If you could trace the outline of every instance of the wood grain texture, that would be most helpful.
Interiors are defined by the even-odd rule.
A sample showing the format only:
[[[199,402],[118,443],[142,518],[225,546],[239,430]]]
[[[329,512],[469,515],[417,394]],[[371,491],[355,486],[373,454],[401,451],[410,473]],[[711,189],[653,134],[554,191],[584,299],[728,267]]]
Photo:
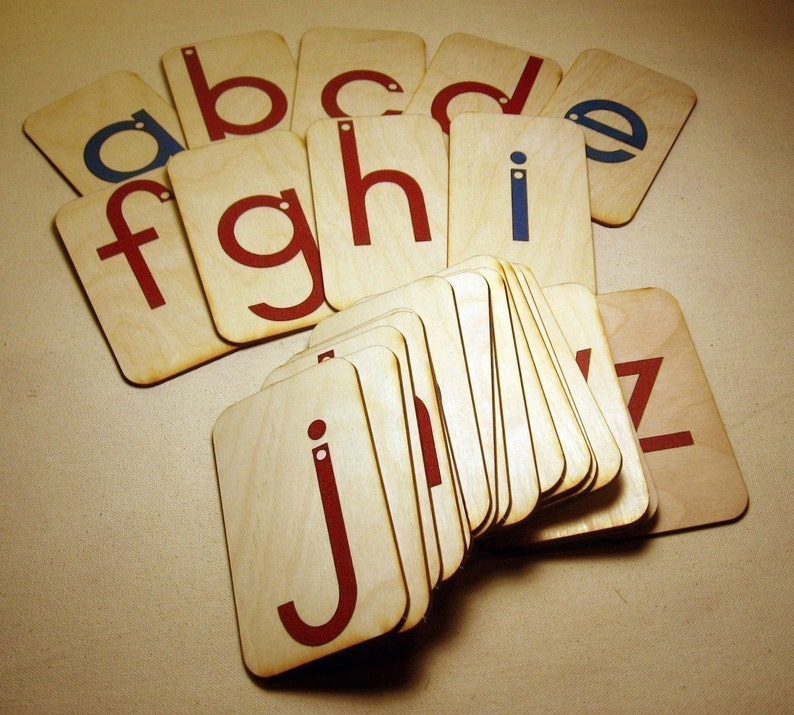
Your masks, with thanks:
[[[418,429],[406,407],[403,375],[397,355],[384,345],[372,342],[373,336],[358,336],[358,339],[339,342],[332,347],[332,357],[344,357],[356,368],[394,532],[408,591],[409,608],[400,630],[412,629],[425,617],[429,606],[431,586],[423,536],[418,489],[428,492],[419,454]],[[325,359],[323,355],[331,348],[327,346],[302,352],[269,374],[263,387],[285,380]],[[432,527],[432,513],[424,515],[430,519]],[[425,501],[429,505],[429,495]]]
[[[432,516],[432,534],[427,533],[428,522],[423,519],[428,565],[434,585],[453,576],[464,560],[471,541],[469,526],[466,520],[458,477],[451,458],[443,412],[437,392],[424,326],[418,314],[411,310],[401,308],[386,312],[316,344],[317,348],[330,349],[338,343],[366,335],[382,327],[398,331],[404,341],[409,369],[402,372],[410,375],[412,392],[421,404],[417,405],[417,420],[424,423],[424,431],[420,439],[427,442],[422,451],[425,474],[429,481]],[[432,545],[434,538],[437,544],[435,550]]]
[[[290,132],[278,131],[215,144],[184,152],[169,163],[168,168],[192,250],[217,329],[224,338],[234,343],[247,343],[313,325],[331,311],[324,298],[315,233],[311,188],[304,144],[300,138]]]
[[[177,115],[173,108],[138,75],[128,71],[121,71],[103,77],[88,85],[31,114],[24,122],[25,133],[39,148],[80,194],[85,195],[119,182],[122,179],[106,179],[91,170],[84,159],[86,145],[97,132],[111,125],[122,122],[136,125],[135,129],[146,128],[132,116],[142,110],[182,149],[185,143]],[[125,173],[144,173],[164,165],[170,154],[158,158],[158,143],[148,131],[135,131],[131,126],[108,137],[101,145],[100,159],[109,170]]]
[[[213,439],[241,643],[246,666],[258,676],[271,676],[390,631],[402,624],[408,605],[407,591],[356,371],[345,359],[327,360],[227,408],[215,424]],[[282,612],[291,603],[299,616],[310,628],[331,624],[312,644],[296,639],[297,628],[286,626]],[[349,563],[339,556],[349,552]],[[329,503],[338,495],[338,506]]]
[[[492,114],[463,114],[452,120],[450,138],[450,176],[449,263],[454,264],[473,256],[484,254],[529,266],[542,286],[577,281],[595,290],[596,284],[588,179],[583,133],[573,123],[558,119]],[[514,199],[514,190],[521,194]]]
[[[426,116],[363,117],[352,120],[318,120],[308,130],[307,143],[314,195],[318,235],[326,294],[331,305],[339,310],[364,297],[389,290],[445,268],[447,251],[447,158],[442,137],[437,125]]]
[[[56,224],[62,240],[123,375],[134,384],[148,385],[161,381],[214,358],[228,353],[235,348],[221,340],[214,328],[193,262],[165,169],[160,168],[119,187],[113,186],[67,203],[56,215]]]
[[[597,126],[583,126],[588,151],[605,152],[601,159],[588,158],[592,218],[608,226],[618,226],[626,223],[633,217],[696,102],[695,92],[684,83],[605,51],[593,49],[582,52],[564,77],[559,87],[542,111],[543,116],[570,118],[580,124],[591,121]],[[579,105],[590,100],[606,101],[620,104],[639,116],[647,132],[646,140],[641,142],[641,132],[635,127],[630,127],[623,109],[602,108],[588,109]],[[603,125],[621,133],[618,137],[606,136]]]
[[[650,526],[649,533],[655,534],[732,520],[743,514],[748,504],[748,494],[729,440],[680,308],[674,297],[657,287],[606,294],[597,297],[613,358],[626,377],[620,378],[624,396],[635,416],[637,431],[659,499],[657,516]],[[657,369],[649,392],[638,387],[639,373],[643,371],[643,380],[647,383]]]
[[[537,115],[557,87],[562,74],[561,67],[552,60],[519,48],[513,47],[487,39],[463,33],[454,33],[443,39],[432,59],[425,75],[407,109],[407,113],[432,115],[439,121],[445,134],[449,134],[449,122],[463,112],[503,113]]]
[[[333,28],[314,28],[304,34],[301,41],[298,73],[291,130],[304,136],[310,124],[316,120],[328,117],[335,118],[403,113],[425,72],[426,52],[424,40],[414,33],[393,31]]]
[[[181,123],[190,148],[204,146],[213,142],[273,130],[286,130],[290,127],[297,68],[283,37],[272,31],[257,31],[236,36],[216,38],[172,48],[163,55],[162,62]]]
[[[620,449],[598,402],[587,383],[574,355],[563,334],[542,289],[528,267],[517,265],[513,266],[548,349],[562,380],[562,384],[575,408],[579,423],[585,435],[593,457],[595,472],[589,488],[596,489],[608,484],[620,471],[622,459]]]
[[[429,276],[398,288],[356,303],[348,309],[334,314],[317,325],[309,337],[311,345],[372,318],[398,308],[409,308],[419,315],[424,325],[434,375],[438,386],[453,462],[456,468],[470,530],[475,533],[486,519],[490,506],[490,494],[480,439],[476,412],[468,379],[453,290],[449,283],[439,276]]]

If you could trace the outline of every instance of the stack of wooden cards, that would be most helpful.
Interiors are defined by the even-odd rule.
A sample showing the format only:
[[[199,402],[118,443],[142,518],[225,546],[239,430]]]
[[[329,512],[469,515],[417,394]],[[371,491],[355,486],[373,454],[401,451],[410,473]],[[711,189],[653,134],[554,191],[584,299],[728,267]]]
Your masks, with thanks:
[[[278,34],[262,31],[172,48],[161,58],[176,107],[172,107],[133,73],[112,74],[31,115],[24,130],[82,195],[57,213],[57,227],[124,376],[135,384],[151,385],[238,348],[311,327],[307,348],[268,376],[260,392],[227,409],[216,423],[214,443],[244,660],[253,672],[267,677],[388,632],[415,627],[428,610],[433,589],[456,574],[475,538],[509,550],[589,536],[657,533],[732,519],[747,506],[746,490],[679,309],[671,296],[654,288],[597,296],[591,220],[615,227],[631,220],[695,103],[694,91],[675,80],[602,50],[584,51],[565,75],[550,57],[469,35],[449,35],[426,67],[424,41],[413,33],[319,28],[305,34],[297,63]]]
[[[428,611],[432,590],[458,570],[475,538],[512,551],[573,537],[661,532],[734,518],[744,510],[747,496],[726,436],[675,300],[660,290],[648,289],[596,297],[585,285],[567,284],[541,288],[528,267],[481,255],[442,272],[361,300],[321,321],[309,336],[309,347],[268,375],[260,392],[226,409],[215,426],[214,444],[244,656],[251,671],[267,677],[363,641],[417,625]],[[638,376],[625,399],[619,377]],[[613,351],[630,358],[616,364]]]

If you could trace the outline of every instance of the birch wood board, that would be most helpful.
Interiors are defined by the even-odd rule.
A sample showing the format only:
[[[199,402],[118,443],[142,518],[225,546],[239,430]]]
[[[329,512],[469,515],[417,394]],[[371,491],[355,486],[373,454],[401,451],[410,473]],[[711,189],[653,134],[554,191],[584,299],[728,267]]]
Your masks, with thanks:
[[[227,408],[216,422],[213,438],[241,642],[246,665],[256,675],[268,677],[393,630],[402,623],[408,606],[408,595],[355,367],[343,359],[327,360]]]
[[[587,50],[579,55],[542,112],[543,116],[566,117],[583,127],[587,146],[592,219],[609,226],[621,226],[632,219],[696,102],[695,92],[684,83],[602,50]]]
[[[422,433],[414,404],[415,396],[411,367],[405,337],[395,328],[385,324],[374,324],[361,331],[345,333],[330,341],[314,346],[291,357],[289,361],[270,373],[265,384],[270,384],[328,357],[348,357],[362,374],[362,369],[356,360],[361,351],[373,346],[386,348],[394,355],[398,363],[401,393],[404,406],[406,427],[414,480],[414,496],[417,506],[419,523],[415,524],[413,514],[409,512],[401,520],[395,515],[395,527],[400,520],[407,523],[409,528],[421,532],[424,544],[423,563],[429,585],[435,587],[441,579],[441,562],[436,523],[431,495],[431,487],[439,486],[434,478],[432,486],[423,459]],[[447,469],[448,503],[453,527],[453,553],[458,553],[458,566],[465,551],[452,476]],[[362,387],[372,388],[372,381],[362,379]],[[378,434],[373,425],[373,439],[383,439],[384,434]],[[445,549],[448,559],[450,553],[445,543]],[[446,522],[439,513],[439,518],[446,526]],[[398,415],[394,425],[401,423]],[[409,510],[409,505],[405,503],[405,510]]]
[[[469,385],[453,290],[449,283],[439,276],[429,276],[389,292],[360,301],[349,308],[334,314],[317,325],[308,338],[311,345],[337,333],[395,309],[408,308],[417,312],[424,325],[433,371],[439,390],[452,457],[458,477],[470,529],[474,533],[486,519],[490,508],[490,494],[471,390]]]
[[[163,55],[162,62],[181,123],[190,148],[204,146],[216,141],[274,130],[288,130],[290,125],[297,69],[283,36],[270,31],[259,31],[230,37],[215,38],[192,44],[172,48]]]
[[[196,263],[217,329],[224,338],[235,343],[246,343],[311,326],[332,311],[325,301],[314,223],[312,193],[304,144],[300,138],[288,131],[277,131],[220,143],[184,152],[168,165],[168,169]]]
[[[159,168],[118,187],[113,186],[67,203],[57,214],[56,223],[63,242],[122,373],[131,382],[142,385],[153,384],[232,351],[235,347],[222,341],[215,331],[191,256],[165,169]]]
[[[597,297],[612,354],[621,378],[621,384],[659,500],[658,512],[647,533],[657,534],[732,520],[742,515],[748,505],[748,494],[724,426],[678,303],[669,293],[656,287],[605,294]]]
[[[404,111],[425,73],[426,53],[424,40],[414,33],[379,30],[368,30],[333,28],[315,28],[306,32],[301,39],[299,65],[291,130],[303,136],[311,123],[322,118],[334,118],[399,114]]]
[[[138,75],[128,71],[120,71],[101,78],[90,84],[31,114],[24,122],[24,131],[80,194],[85,195],[165,165],[169,157],[183,149],[185,142],[177,115],[173,108]],[[91,157],[86,164],[86,153]]]
[[[408,592],[409,608],[400,630],[407,630],[417,625],[426,615],[430,600],[430,583],[417,494],[418,476],[411,443],[412,439],[404,398],[403,378],[397,356],[383,345],[365,344],[360,340],[357,346],[349,345],[325,358],[322,351],[310,351],[300,354],[270,373],[263,388],[286,379],[331,357],[343,357],[354,366],[358,375],[373,442]],[[427,491],[426,480],[421,486]]]
[[[449,134],[451,120],[463,112],[499,112],[510,114],[538,115],[559,84],[562,73],[560,66],[554,61],[528,51],[469,34],[455,33],[443,39],[431,61],[426,73],[408,107],[406,113],[430,115],[438,121],[445,135]]]
[[[463,114],[452,120],[450,138],[450,205],[448,262],[453,265],[473,256],[484,254],[529,266],[542,286],[576,281],[595,291],[596,281],[584,134],[574,123],[559,119],[492,114]]]
[[[561,377],[563,386],[571,401],[576,407],[576,414],[593,456],[596,471],[590,489],[596,489],[602,487],[616,477],[621,467],[621,452],[598,401],[591,390],[564,336],[542,289],[531,271],[524,266],[514,264],[513,268],[535,318],[553,361]]]
[[[434,122],[425,116],[400,116],[318,120],[306,133],[314,196],[318,236],[326,295],[331,306],[341,309],[364,297],[390,290],[446,267],[447,247],[447,183],[448,163],[442,136]]]

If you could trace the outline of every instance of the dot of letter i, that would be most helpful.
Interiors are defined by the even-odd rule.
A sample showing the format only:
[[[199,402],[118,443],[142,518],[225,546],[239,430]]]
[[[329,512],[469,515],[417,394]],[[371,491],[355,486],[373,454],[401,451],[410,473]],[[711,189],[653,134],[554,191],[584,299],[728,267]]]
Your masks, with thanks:
[[[528,200],[526,170],[522,168],[511,167],[510,172],[513,241],[529,241],[528,212]],[[522,152],[514,150],[509,157],[514,164],[523,165],[528,157]]]

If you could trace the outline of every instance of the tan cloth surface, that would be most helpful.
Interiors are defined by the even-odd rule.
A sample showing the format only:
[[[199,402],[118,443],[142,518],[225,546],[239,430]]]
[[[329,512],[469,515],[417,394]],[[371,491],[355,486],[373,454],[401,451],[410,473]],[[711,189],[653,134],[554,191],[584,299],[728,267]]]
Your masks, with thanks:
[[[122,3],[5,1],[0,10],[0,153],[3,163],[0,256],[0,403],[4,415],[0,439],[0,712],[450,712],[773,712],[794,708],[792,601],[792,450],[794,147],[794,6],[789,1],[635,2],[631,0],[459,2],[209,2],[205,0]],[[411,30],[426,38],[429,59],[444,35],[462,30],[552,57],[566,70],[584,48],[601,47],[689,83],[699,102],[634,220],[620,229],[594,228],[598,287],[603,292],[653,285],[669,290],[681,304],[750,493],[750,511],[737,523],[625,545],[553,552],[530,558],[498,559],[477,553],[436,598],[426,623],[403,638],[356,653],[289,687],[264,687],[248,676],[241,662],[210,437],[212,425],[223,408],[257,390],[269,370],[304,345],[302,334],[248,349],[150,389],[135,388],[122,381],[54,230],[53,216],[75,194],[21,132],[27,115],[107,73],[134,70],[166,97],[160,55],[179,44],[266,28],[283,34],[295,57],[303,31],[321,25]]]

